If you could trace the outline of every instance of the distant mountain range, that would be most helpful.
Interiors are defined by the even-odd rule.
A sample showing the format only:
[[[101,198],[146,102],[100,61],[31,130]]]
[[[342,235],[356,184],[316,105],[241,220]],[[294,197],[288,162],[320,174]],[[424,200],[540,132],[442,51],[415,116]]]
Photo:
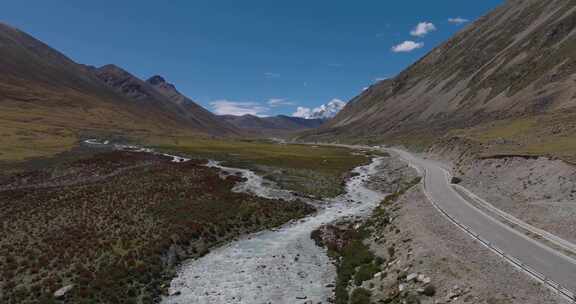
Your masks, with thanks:
[[[301,139],[306,140],[376,143],[397,143],[426,146],[436,142],[458,138],[462,143],[473,142],[488,154],[551,154],[576,160],[576,14],[576,2],[569,0],[508,0],[496,9],[467,27],[452,38],[439,46],[395,77],[375,84],[355,98],[334,118],[317,130],[309,131]]]
[[[0,120],[0,145],[4,148],[0,152],[0,160],[37,156],[68,149],[81,137],[100,134],[118,134],[123,136],[139,138],[145,137],[187,135],[236,136],[241,131],[209,112],[178,92],[174,86],[166,82],[162,77],[156,76],[144,81],[114,65],[108,65],[98,68],[90,67],[76,63],[64,55],[25,33],[8,25],[0,23]]]
[[[282,115],[267,117],[260,117],[248,114],[243,116],[225,115],[218,116],[223,120],[246,132],[251,135],[270,136],[280,136],[289,134],[300,131],[316,128],[323,124],[326,120],[322,119],[309,119]]]

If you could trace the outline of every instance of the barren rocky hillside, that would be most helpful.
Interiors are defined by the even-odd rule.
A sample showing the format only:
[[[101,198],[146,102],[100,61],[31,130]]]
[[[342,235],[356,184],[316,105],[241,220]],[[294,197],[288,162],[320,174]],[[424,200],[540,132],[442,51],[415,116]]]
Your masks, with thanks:
[[[394,78],[374,85],[352,100],[340,114],[318,130],[306,133],[303,138],[307,140],[336,140],[352,142],[398,142],[425,146],[445,135],[463,137],[480,143],[491,153],[513,153],[552,154],[567,158],[574,157],[576,126],[574,122],[576,101],[576,89],[574,85],[576,68],[576,1],[568,0],[543,1],[539,0],[510,0],[466,28]]]

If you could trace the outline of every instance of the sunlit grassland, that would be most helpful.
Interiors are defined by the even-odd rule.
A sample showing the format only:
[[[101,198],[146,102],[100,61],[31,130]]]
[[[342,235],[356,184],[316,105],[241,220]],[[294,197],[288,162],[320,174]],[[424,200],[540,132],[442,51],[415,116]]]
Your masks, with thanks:
[[[535,118],[523,118],[519,119],[498,121],[466,130],[457,130],[452,133],[455,135],[465,135],[484,143],[487,143],[491,141],[502,139],[507,139],[511,140],[516,139],[520,139],[531,134],[538,125]]]
[[[489,155],[506,154],[511,154],[545,156],[549,156],[558,157],[570,162],[576,162],[576,113],[565,112],[563,113],[553,113],[530,117],[497,121],[468,129],[456,130],[450,133],[450,135],[465,137],[483,143],[489,148],[484,153]]]
[[[130,138],[137,140],[148,137],[152,134],[178,134],[173,129],[168,129],[152,121],[140,119],[106,104],[97,106],[93,106],[88,103],[68,104],[62,105],[55,101],[38,102],[32,103],[12,102],[8,100],[0,100],[0,162],[9,162],[26,160],[31,158],[50,157],[62,152],[69,150],[83,138],[92,134],[102,137],[115,135]]]
[[[224,161],[229,165],[252,169],[279,183],[286,188],[308,194],[320,196],[333,196],[339,194],[342,189],[342,182],[347,173],[355,167],[365,163],[369,160],[367,156],[346,148],[340,147],[320,146],[297,144],[280,144],[262,140],[222,140],[191,138],[175,138],[157,138],[150,140],[156,148],[165,151],[184,154],[195,157],[212,159]]]

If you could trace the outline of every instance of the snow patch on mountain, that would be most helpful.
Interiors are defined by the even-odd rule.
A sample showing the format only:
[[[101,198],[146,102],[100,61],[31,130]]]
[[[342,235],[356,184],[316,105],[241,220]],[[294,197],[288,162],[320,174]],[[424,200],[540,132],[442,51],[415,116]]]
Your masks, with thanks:
[[[335,98],[329,102],[313,109],[305,107],[298,107],[295,113],[292,114],[292,116],[297,117],[309,119],[329,119],[335,116],[346,106],[346,102]]]

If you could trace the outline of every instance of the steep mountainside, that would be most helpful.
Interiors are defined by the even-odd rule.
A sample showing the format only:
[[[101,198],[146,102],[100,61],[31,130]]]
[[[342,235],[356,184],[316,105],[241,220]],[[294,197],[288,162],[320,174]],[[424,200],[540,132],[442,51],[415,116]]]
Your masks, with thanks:
[[[267,117],[259,117],[247,114],[242,116],[226,115],[219,116],[221,119],[232,124],[232,125],[253,135],[270,136],[280,136],[299,131],[317,128],[325,122],[321,119],[307,119],[282,115]]]
[[[194,122],[203,128],[210,131],[209,133],[217,135],[226,134],[236,134],[240,131],[234,126],[226,122],[224,122],[211,112],[198,105],[192,100],[178,91],[174,85],[167,82],[163,77],[156,75],[147,80],[146,83],[153,87],[158,93],[183,109],[187,119]]]
[[[303,139],[312,140],[379,142],[401,142],[411,144],[428,144],[445,135],[463,137],[482,143],[485,150],[491,153],[515,153],[554,154],[569,158],[576,150],[576,85],[576,0],[510,0],[466,28],[451,39],[435,49],[394,78],[374,85],[355,98],[333,119],[318,130],[308,133]]]
[[[123,89],[111,89],[110,84],[120,84],[101,80],[102,69],[96,69],[76,63],[57,51],[23,32],[4,24],[0,24],[0,135],[0,160],[11,160],[52,154],[69,149],[82,137],[95,134],[114,134],[139,138],[153,136],[206,134],[217,135],[230,135],[236,133],[233,127],[222,123],[211,114],[207,121],[194,118],[206,114],[193,105],[180,105],[171,101],[160,92],[144,82],[130,78],[128,73],[118,73],[127,77],[128,82],[121,85]],[[103,70],[115,70],[111,65]]]
[[[159,76],[155,76],[146,81],[140,79],[117,66],[111,64],[95,69],[94,73],[105,83],[111,88],[117,92],[141,104],[153,105],[161,110],[161,114],[170,114],[184,127],[189,127],[195,130],[199,130],[206,134],[217,135],[236,134],[238,130],[233,126],[223,122],[212,113],[201,107],[188,98],[177,91],[174,85],[165,82],[163,78]]]

